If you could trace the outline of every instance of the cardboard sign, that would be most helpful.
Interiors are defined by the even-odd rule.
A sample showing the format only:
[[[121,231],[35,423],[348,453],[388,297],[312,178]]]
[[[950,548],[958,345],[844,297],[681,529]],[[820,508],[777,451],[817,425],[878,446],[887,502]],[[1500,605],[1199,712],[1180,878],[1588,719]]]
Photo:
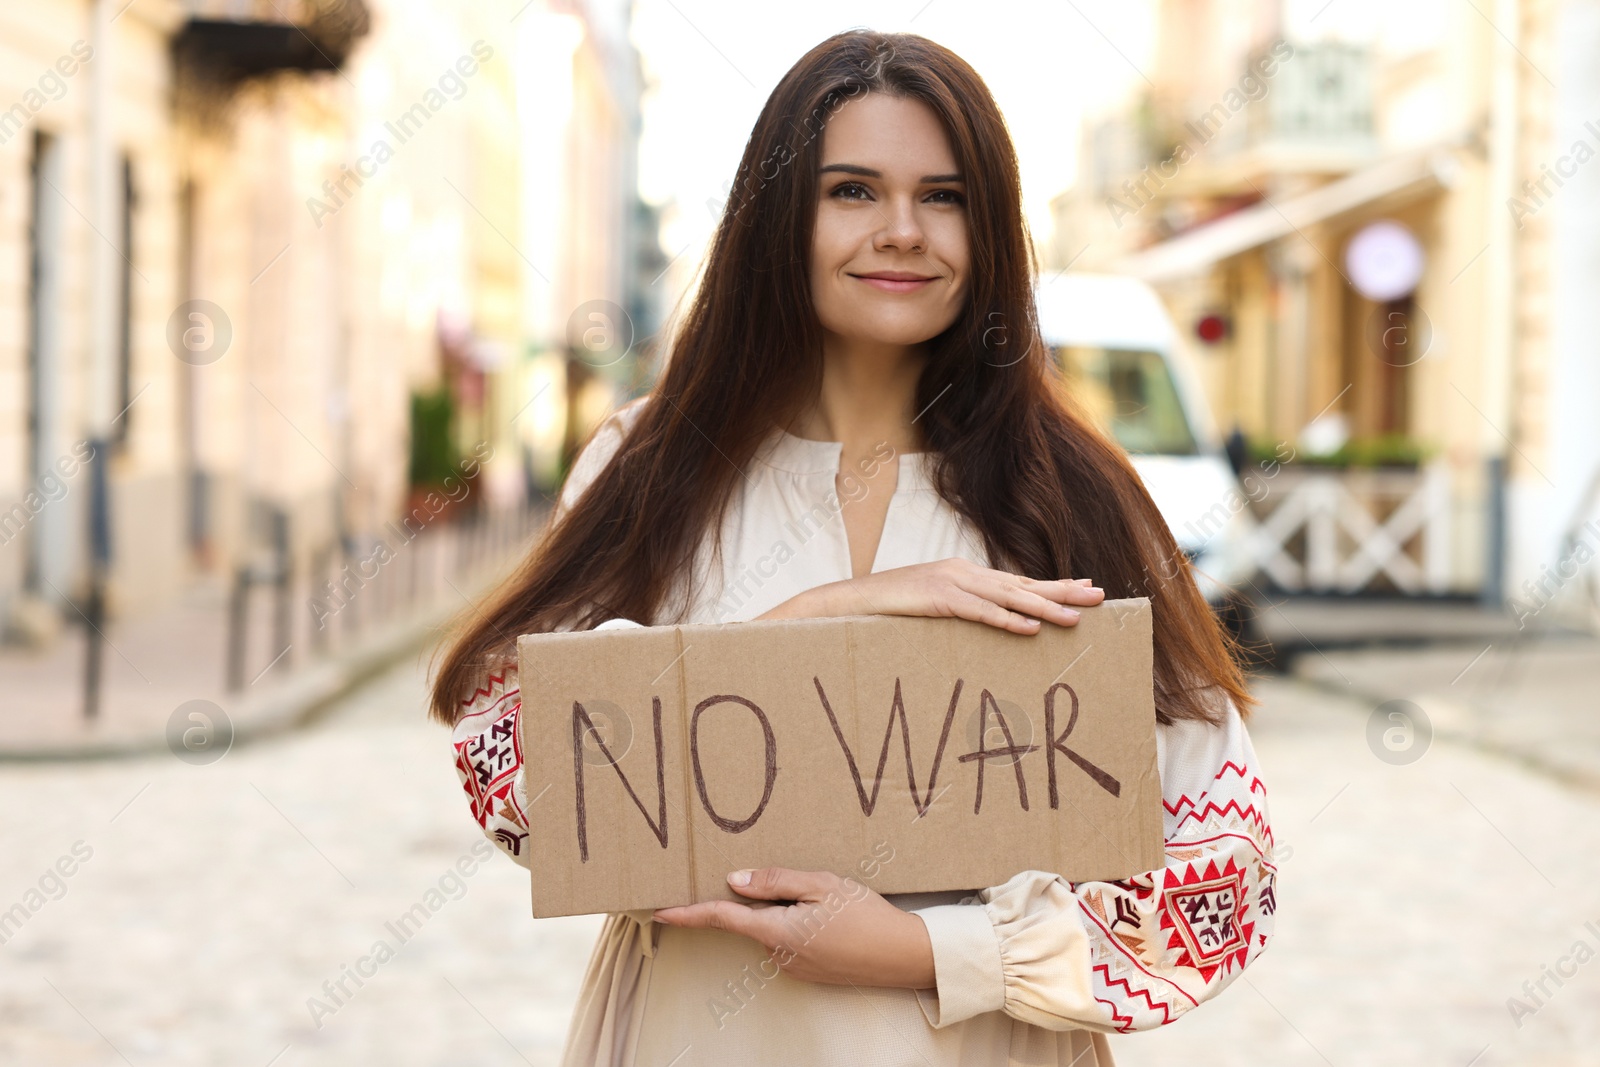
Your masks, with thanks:
[[[1074,881],[1124,878],[1165,864],[1155,739],[1150,603],[1138,597],[1086,608],[1073,628],[1046,623],[1036,635],[1018,635],[966,620],[884,615],[638,628],[522,636],[518,643],[535,917],[662,907],[715,899],[742,899],[724,881],[729,871],[766,865],[854,874],[865,856],[894,857],[874,870],[871,888],[881,893],[981,888],[1000,884],[1022,870],[1047,870]]]

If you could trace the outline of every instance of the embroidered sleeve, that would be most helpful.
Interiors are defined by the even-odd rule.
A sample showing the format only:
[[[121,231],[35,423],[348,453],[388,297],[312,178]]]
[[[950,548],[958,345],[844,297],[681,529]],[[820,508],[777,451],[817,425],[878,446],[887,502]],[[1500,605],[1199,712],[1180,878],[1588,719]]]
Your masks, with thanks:
[[[456,771],[471,804],[472,815],[486,835],[519,865],[530,868],[528,812],[539,796],[528,798],[519,725],[521,696],[516,667],[510,664],[498,673],[490,673],[463,705],[463,712],[452,733]],[[639,413],[641,401],[633,401],[605,419],[574,462],[557,500],[556,515],[571,507],[604,468],[621,445],[624,434]],[[614,618],[596,628],[641,625],[630,620]]]
[[[1165,868],[1120,881],[1071,883],[1049,872],[1027,871],[956,904],[919,909],[933,943],[937,989],[917,991],[927,1020],[938,1029],[989,1010],[1053,1030],[1080,1028],[1108,1032],[1145,1030],[1169,1023],[1227,987],[1264,949],[1273,929],[1276,872],[1265,791],[1248,735],[1232,703],[1223,727],[1187,722],[1158,728],[1158,756],[1164,803]]]
[[[457,773],[469,798],[473,816],[485,835],[522,867],[530,867],[526,846],[528,839],[527,805],[518,719],[521,704],[516,669],[508,666],[502,674],[492,674],[468,701],[452,735]]]

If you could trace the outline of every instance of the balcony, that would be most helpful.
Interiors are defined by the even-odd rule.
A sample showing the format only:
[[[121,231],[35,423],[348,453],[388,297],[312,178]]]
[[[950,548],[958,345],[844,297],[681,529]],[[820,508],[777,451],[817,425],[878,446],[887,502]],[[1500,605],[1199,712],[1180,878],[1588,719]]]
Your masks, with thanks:
[[[1301,46],[1277,71],[1269,92],[1252,106],[1248,125],[1252,147],[1285,150],[1331,151],[1369,155],[1376,150],[1373,101],[1371,53],[1364,47],[1335,42]]]
[[[342,68],[356,42],[369,31],[370,15],[364,0],[184,0],[186,20],[174,41],[174,54],[180,68],[210,81],[233,82],[277,71],[330,71]]]

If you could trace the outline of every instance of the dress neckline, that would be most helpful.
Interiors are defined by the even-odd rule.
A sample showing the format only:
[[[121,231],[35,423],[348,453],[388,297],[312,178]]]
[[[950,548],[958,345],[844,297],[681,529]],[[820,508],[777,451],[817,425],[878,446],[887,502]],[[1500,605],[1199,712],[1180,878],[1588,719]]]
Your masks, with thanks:
[[[840,473],[842,442],[819,440],[799,437],[780,427],[776,427],[766,447],[756,453],[758,461],[774,468],[796,474],[808,475],[821,474],[836,475]],[[927,465],[933,453],[925,451],[896,452],[902,484],[907,484],[907,474],[919,484],[923,484]]]

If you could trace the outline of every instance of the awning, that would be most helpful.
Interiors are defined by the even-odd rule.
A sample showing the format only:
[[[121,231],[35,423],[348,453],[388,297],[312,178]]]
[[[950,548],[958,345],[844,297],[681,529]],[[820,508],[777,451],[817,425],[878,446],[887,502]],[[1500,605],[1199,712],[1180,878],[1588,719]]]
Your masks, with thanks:
[[[1417,194],[1450,185],[1460,165],[1449,147],[1437,146],[1388,159],[1315,189],[1283,200],[1258,203],[1121,259],[1111,269],[1155,283],[1197,274],[1213,264],[1313,225],[1399,193]]]

